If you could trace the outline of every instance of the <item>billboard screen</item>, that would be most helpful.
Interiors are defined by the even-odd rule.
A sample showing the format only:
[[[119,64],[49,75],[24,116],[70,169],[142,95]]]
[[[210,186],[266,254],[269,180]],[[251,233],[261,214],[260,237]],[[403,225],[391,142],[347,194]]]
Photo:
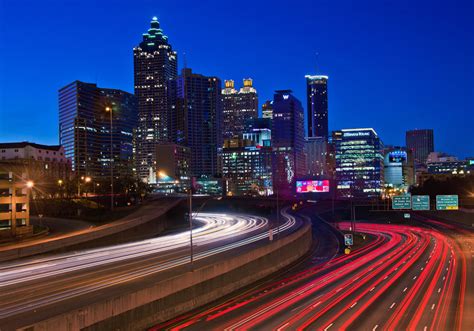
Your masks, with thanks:
[[[407,160],[407,153],[404,151],[393,151],[389,153],[389,162],[399,163],[408,161]]]
[[[329,192],[329,180],[303,180],[301,181],[296,181],[296,192],[299,193],[324,193]]]

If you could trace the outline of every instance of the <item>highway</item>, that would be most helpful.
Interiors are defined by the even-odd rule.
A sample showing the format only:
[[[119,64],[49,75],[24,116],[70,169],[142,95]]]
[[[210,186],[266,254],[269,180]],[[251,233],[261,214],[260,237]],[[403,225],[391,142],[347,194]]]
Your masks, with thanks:
[[[190,264],[189,230],[179,233],[131,243],[61,254],[53,254],[0,264],[0,329],[11,329],[53,316],[63,311],[67,311],[83,304],[112,294],[123,285],[139,281],[148,276],[153,276]],[[200,225],[193,229],[194,261],[201,262],[208,258],[233,249],[243,249],[247,245],[268,239],[269,222],[266,218],[253,216],[216,213],[201,213],[193,218]],[[280,232],[291,231],[298,226],[299,221],[287,214],[279,227]],[[274,234],[279,231],[275,227]]]
[[[403,224],[357,223],[357,231],[367,234],[367,243],[354,250],[348,255],[339,254],[341,241],[335,235],[336,230],[323,222],[314,222],[319,244],[313,250],[313,254],[294,270],[280,275],[276,278],[220,301],[156,326],[152,330],[309,330],[454,330],[474,330],[472,313],[466,314],[466,302],[471,302],[474,295],[469,280],[474,279],[472,264],[472,246],[461,248],[464,244],[441,223],[425,219],[423,223]],[[450,228],[458,234],[462,233],[462,240],[473,240],[473,232]],[[339,223],[340,228],[348,231],[349,223]]]

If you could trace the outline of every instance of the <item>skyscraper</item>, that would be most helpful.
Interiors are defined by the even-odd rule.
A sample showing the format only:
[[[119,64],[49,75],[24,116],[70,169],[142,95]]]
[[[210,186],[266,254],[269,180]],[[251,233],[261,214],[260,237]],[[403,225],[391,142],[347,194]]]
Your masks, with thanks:
[[[137,126],[137,102],[136,97],[132,94],[121,90],[111,89],[99,88],[99,92],[102,100],[101,108],[97,117],[97,122],[100,127],[101,136],[100,143],[100,154],[99,161],[101,165],[101,176],[106,177],[110,176],[110,170],[112,166],[112,160],[111,155],[113,155],[113,167],[115,177],[128,175],[132,176],[133,162],[133,133]],[[112,112],[112,142],[110,139],[110,113],[104,111],[103,106],[107,109]]]
[[[430,153],[434,151],[434,135],[432,129],[423,129],[421,130],[411,130],[406,132],[406,144],[407,150],[410,150],[413,154],[415,164],[422,165],[426,164],[427,158]]]
[[[329,175],[328,170],[327,161],[328,143],[325,137],[306,137],[305,142],[306,164],[307,175],[312,177],[327,176]]]
[[[383,152],[383,144],[374,129],[370,128],[365,128],[361,129],[346,129],[333,132],[332,142],[335,147],[336,168],[335,173],[337,189],[337,195],[345,197],[361,197],[378,196],[382,193],[384,175]]]
[[[65,156],[71,160],[72,169],[77,176],[97,176],[100,174],[99,153],[100,144],[96,117],[100,111],[100,94],[95,84],[86,83],[78,81],[74,81],[59,90],[59,143],[65,148]]]
[[[137,123],[137,107],[135,95],[120,90],[99,88],[94,84],[75,81],[59,90],[59,130],[60,144],[65,148],[65,156],[71,160],[72,170],[79,176],[90,176],[95,178],[106,177],[110,175],[111,164],[113,159],[114,172],[117,177],[126,174],[131,167],[132,153],[133,130]],[[112,149],[111,140],[110,114],[106,109],[112,110]]]
[[[244,86],[237,91],[235,88],[233,80],[225,80],[225,87],[222,91],[223,99],[223,138],[226,139],[234,137],[241,137],[245,130],[245,124],[249,119],[258,118],[258,97],[256,89],[254,88],[252,79],[248,78],[243,80]]]
[[[307,93],[307,109],[308,131],[308,137],[323,137],[328,138],[328,95],[327,86],[328,76],[316,75],[306,75]]]
[[[135,93],[138,103],[139,123],[136,132],[136,164],[138,176],[144,181],[150,183],[156,183],[156,144],[162,142],[171,142],[175,140],[176,132],[176,120],[175,116],[176,98],[177,58],[177,54],[172,48],[168,41],[168,37],[164,35],[156,16],[151,20],[151,26],[147,33],[143,33],[143,39],[138,46],[133,49],[134,59],[134,77]]]
[[[177,81],[178,103],[178,121],[177,126],[180,133],[180,144],[187,146],[191,149],[191,175],[197,177],[212,177],[218,175],[220,171],[218,164],[218,152],[222,147],[221,123],[222,119],[221,82],[217,77],[209,77],[194,73],[189,68],[185,68],[182,72]]]
[[[297,98],[293,96],[291,90],[279,90],[274,93],[273,107],[272,134],[273,158],[273,184],[274,190],[283,195],[292,195],[295,189],[294,184],[297,177],[304,176],[305,172],[304,139],[304,112],[301,103]]]

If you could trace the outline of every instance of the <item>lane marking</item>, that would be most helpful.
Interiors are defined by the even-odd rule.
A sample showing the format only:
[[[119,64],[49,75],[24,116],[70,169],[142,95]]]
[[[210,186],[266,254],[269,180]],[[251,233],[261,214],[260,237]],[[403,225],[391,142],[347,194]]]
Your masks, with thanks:
[[[328,325],[324,330],[325,331],[326,331],[335,323],[332,323]]]
[[[373,331],[375,331],[377,329],[379,325],[378,324],[374,326],[372,330]]]
[[[314,308],[320,304],[321,304],[321,301],[319,301],[319,302],[313,305],[312,307]]]
[[[416,280],[417,276],[415,276],[414,275],[413,280]]]
[[[404,292],[406,292],[408,288],[409,287],[405,287],[403,291]]]
[[[282,330],[287,326],[289,325],[289,322],[286,323],[279,328],[278,327],[277,331],[281,331]]]
[[[432,304],[431,309],[432,310],[435,308],[435,304]]]
[[[351,309],[358,304],[356,303],[358,302],[354,302],[350,307],[350,309]]]
[[[438,291],[439,294],[441,292],[441,288],[439,288]]]
[[[371,292],[375,289],[375,285],[370,291]]]
[[[392,309],[395,305],[397,303],[393,302],[389,309]]]

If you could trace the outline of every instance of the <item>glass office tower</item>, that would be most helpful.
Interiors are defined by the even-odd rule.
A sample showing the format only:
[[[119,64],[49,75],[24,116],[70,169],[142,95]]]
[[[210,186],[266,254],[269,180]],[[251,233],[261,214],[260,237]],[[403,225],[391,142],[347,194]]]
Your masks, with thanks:
[[[361,129],[346,129],[333,132],[333,137],[332,141],[335,147],[336,170],[335,171],[337,190],[338,195],[344,197],[362,197],[379,196],[383,189],[383,184],[384,172],[383,143],[373,128],[363,128]]]
[[[328,93],[327,86],[328,76],[318,75],[306,75],[307,95],[307,113],[308,137],[324,137],[327,141],[328,135]]]
[[[172,48],[168,41],[168,37],[164,34],[156,17],[154,17],[147,32],[143,34],[143,39],[138,46],[133,49],[134,61],[134,84],[138,105],[139,120],[136,135],[136,166],[139,177],[145,182],[152,184],[156,183],[156,143],[175,141],[176,130],[175,117],[177,66],[177,54]]]

